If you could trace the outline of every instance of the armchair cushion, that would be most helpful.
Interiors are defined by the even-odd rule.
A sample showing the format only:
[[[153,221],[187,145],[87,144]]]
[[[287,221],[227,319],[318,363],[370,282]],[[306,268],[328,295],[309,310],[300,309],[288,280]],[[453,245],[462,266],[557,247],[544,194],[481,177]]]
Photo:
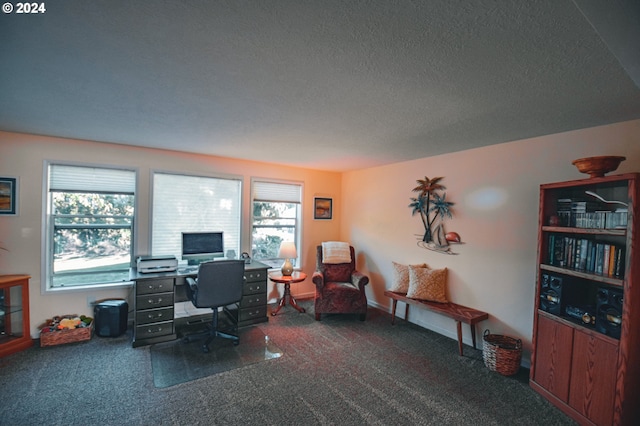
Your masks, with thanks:
[[[410,281],[409,272],[409,266],[401,264],[396,262],[392,262],[393,268],[394,269],[392,287],[391,285],[390,291],[401,293],[408,293],[409,285]],[[411,266],[419,268],[429,268],[425,263],[422,264],[412,265]]]
[[[410,277],[409,289],[407,293],[407,297],[419,300],[423,300],[443,303],[447,303],[446,292],[447,268],[435,270],[424,268],[409,266],[409,279]]]
[[[348,243],[342,242],[331,241],[329,242],[322,242],[322,263],[329,264],[346,264],[351,262],[351,258],[350,247]]]

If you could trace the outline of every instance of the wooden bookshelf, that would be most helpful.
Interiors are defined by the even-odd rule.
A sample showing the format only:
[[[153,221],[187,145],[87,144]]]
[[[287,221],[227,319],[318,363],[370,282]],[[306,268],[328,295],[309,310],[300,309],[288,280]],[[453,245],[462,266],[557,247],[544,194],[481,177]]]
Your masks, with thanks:
[[[640,251],[637,246],[638,204],[640,197],[640,174],[632,173],[540,185],[536,294],[530,384],[532,388],[580,424],[611,425],[625,425],[640,424],[640,394],[637,390],[640,379],[640,283],[634,283],[640,278]],[[608,246],[612,257],[594,257],[600,246]],[[619,203],[603,203],[587,193],[592,191],[607,200]]]

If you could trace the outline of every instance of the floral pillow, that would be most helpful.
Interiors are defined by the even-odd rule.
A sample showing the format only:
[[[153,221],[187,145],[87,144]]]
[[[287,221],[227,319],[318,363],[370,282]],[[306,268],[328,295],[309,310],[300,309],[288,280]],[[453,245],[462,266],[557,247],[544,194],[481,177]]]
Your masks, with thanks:
[[[409,278],[409,266],[393,262],[392,261],[393,269],[393,281],[391,286],[390,291],[401,293],[408,293],[410,279]],[[410,265],[416,268],[429,268],[425,263],[418,265]]]
[[[446,295],[447,268],[435,270],[424,268],[417,268],[409,265],[409,288],[407,292],[407,297],[415,299],[444,303],[448,302]]]

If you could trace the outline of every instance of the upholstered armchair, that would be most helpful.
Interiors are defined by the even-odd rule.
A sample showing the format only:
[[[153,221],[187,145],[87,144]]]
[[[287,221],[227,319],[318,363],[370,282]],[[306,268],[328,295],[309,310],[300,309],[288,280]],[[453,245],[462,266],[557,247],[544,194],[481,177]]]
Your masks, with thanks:
[[[348,246],[351,260],[344,263],[323,263],[323,246],[319,245],[317,249],[316,260],[316,270],[313,275],[312,280],[316,287],[314,304],[315,310],[315,319],[319,321],[322,313],[357,313],[361,321],[366,320],[367,306],[367,298],[365,292],[365,287],[369,282],[369,278],[356,270],[354,250],[353,246]]]

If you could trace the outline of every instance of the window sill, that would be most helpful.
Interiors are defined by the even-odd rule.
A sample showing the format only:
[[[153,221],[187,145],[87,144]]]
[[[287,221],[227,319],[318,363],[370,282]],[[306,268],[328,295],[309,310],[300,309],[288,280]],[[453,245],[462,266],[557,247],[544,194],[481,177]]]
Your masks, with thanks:
[[[99,284],[81,285],[75,286],[53,287],[54,288],[49,287],[43,290],[42,294],[55,294],[77,292],[86,292],[100,290],[109,290],[114,289],[129,288],[133,287],[133,281],[125,281],[127,282],[107,283]]]

